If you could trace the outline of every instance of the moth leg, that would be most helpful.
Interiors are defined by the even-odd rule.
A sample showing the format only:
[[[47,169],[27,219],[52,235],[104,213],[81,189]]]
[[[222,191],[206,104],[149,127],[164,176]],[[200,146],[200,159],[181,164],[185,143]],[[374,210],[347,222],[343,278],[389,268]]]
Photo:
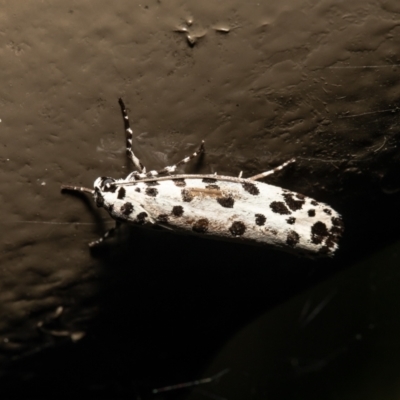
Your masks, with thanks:
[[[191,155],[187,157],[186,157],[175,164],[171,166],[164,167],[164,168],[158,171],[150,171],[147,173],[147,177],[158,176],[156,175],[165,174],[169,174],[175,172],[176,168],[183,164],[187,163],[194,158],[198,156],[199,156],[205,152],[204,140],[203,139],[198,149]]]
[[[88,244],[90,248],[91,247],[95,247],[101,243],[105,240],[109,238],[114,236],[117,229],[121,226],[121,222],[120,221],[116,221],[116,224],[114,228],[112,228],[105,233],[102,237],[95,241],[93,241]]]
[[[297,159],[293,158],[291,159],[279,166],[271,170],[258,174],[246,179],[253,180],[257,180],[266,177],[275,173],[281,170],[290,164],[295,162],[296,160]]]
[[[118,101],[121,109],[121,111],[123,116],[125,132],[126,132],[126,153],[137,169],[139,174],[140,173],[145,173],[145,168],[138,158],[134,153],[132,149],[132,135],[133,133],[131,127],[130,129],[129,119],[124,102],[120,97]]]

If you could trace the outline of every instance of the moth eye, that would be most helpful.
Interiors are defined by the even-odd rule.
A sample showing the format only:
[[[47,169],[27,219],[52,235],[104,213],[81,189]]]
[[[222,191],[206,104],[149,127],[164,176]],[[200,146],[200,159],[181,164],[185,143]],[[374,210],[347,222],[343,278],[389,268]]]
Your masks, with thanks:
[[[108,186],[114,183],[114,179],[108,178],[106,178],[103,182],[103,186]]]
[[[100,189],[105,192],[110,192],[114,193],[116,191],[117,187],[115,184],[115,180],[111,178],[103,177],[102,177],[100,182]]]

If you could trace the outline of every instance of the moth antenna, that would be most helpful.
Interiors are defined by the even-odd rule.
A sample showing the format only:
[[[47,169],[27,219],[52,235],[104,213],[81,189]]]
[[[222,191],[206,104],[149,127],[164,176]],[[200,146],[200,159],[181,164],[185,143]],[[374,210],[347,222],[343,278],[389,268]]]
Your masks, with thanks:
[[[87,193],[94,194],[94,190],[89,188],[76,186],[70,185],[61,185],[61,190],[64,191],[74,191]]]

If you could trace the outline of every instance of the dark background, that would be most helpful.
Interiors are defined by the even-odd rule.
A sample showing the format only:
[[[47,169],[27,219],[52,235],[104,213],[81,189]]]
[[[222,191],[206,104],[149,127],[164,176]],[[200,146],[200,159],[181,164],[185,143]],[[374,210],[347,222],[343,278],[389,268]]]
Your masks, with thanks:
[[[399,170],[400,6],[397,1],[263,1],[156,1],[103,1],[1,2],[0,13],[0,151],[1,249],[0,282],[0,390],[2,398],[67,398],[87,394],[98,398],[169,399],[398,399],[400,394],[399,252],[400,188]],[[137,153],[148,168],[160,169],[191,153],[204,138],[208,150],[201,163],[186,165],[183,171],[251,176],[296,156],[297,163],[268,181],[327,203],[342,214],[347,229],[335,258],[313,262],[267,249],[124,227],[117,238],[92,251],[86,245],[112,226],[112,221],[88,199],[59,193],[62,182],[90,186],[97,176],[125,177],[132,169],[125,157],[123,125],[117,101],[121,95],[128,107]]]

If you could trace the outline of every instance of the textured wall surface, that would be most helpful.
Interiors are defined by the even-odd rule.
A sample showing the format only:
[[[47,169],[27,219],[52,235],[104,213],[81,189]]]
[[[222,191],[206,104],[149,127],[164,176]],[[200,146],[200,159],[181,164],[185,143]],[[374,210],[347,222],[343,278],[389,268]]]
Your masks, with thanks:
[[[157,398],[294,398],[398,398],[398,333],[398,222],[400,217],[399,136],[400,7],[397,1],[332,0],[247,2],[235,0],[221,1],[57,1],[0,3],[0,186],[1,215],[0,322],[0,381],[4,398],[20,395],[59,397],[85,393],[114,398],[151,398],[153,389],[227,373],[210,383],[162,392]],[[123,123],[117,101],[122,96],[130,113],[136,152],[148,167],[158,169],[191,153],[204,138],[208,150],[202,162],[184,166],[186,172],[254,175],[296,156],[298,162],[268,181],[328,203],[343,215],[346,227],[341,249],[333,260],[309,261],[270,250],[125,227],[116,238],[91,252],[86,245],[112,226],[112,220],[88,198],[59,193],[62,182],[90,187],[97,176],[125,177],[132,168],[125,156]]]

